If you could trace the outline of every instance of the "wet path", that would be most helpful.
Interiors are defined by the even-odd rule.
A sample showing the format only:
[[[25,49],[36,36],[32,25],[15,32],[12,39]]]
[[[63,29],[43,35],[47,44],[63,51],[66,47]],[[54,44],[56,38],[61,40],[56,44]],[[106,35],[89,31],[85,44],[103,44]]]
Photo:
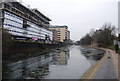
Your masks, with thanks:
[[[94,76],[93,79],[117,79],[116,72],[115,74],[115,69],[113,63],[111,59],[112,58],[111,53],[108,53],[108,57],[106,58],[105,58],[104,62],[103,62],[98,70]],[[108,58],[109,57],[111,58]]]

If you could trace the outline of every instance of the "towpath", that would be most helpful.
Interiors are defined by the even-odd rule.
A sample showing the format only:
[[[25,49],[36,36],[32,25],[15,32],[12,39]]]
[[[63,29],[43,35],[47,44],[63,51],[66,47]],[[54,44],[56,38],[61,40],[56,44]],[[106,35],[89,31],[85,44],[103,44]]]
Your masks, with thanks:
[[[120,60],[118,57],[120,56],[118,53],[117,55],[114,51],[107,49],[103,49],[106,50],[106,53],[102,59],[100,60],[89,69],[81,78],[82,79],[115,79],[113,80],[118,81],[118,78],[120,80],[119,76],[118,75],[118,74],[120,70],[118,70],[119,67],[118,66],[119,64],[118,63]]]

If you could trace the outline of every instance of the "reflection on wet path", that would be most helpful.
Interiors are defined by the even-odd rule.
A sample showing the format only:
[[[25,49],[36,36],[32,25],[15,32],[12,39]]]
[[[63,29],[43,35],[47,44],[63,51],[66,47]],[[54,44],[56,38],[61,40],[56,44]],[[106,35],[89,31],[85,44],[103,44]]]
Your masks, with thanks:
[[[81,55],[80,46],[74,46],[74,45],[72,46],[64,47],[59,49],[55,49],[54,52],[51,52],[46,54],[40,55],[36,57],[23,60],[16,62],[3,62],[3,79],[42,79],[40,78],[47,79],[79,79],[82,75],[82,74],[86,72],[86,71],[92,64],[96,62],[94,60],[86,59],[86,58],[82,53]]]

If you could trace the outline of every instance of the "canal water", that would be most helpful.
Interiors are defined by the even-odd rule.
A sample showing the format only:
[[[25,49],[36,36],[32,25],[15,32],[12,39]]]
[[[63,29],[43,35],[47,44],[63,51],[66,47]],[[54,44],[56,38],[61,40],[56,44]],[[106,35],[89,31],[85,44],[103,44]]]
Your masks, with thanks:
[[[82,47],[80,46],[73,45],[64,47],[60,48],[57,48],[48,53],[39,55],[39,56],[26,59],[14,62],[8,61],[3,61],[3,79],[80,79],[80,78],[90,67],[91,66],[95,63],[96,63],[96,60],[89,59],[84,56],[84,54],[82,54],[81,49]]]

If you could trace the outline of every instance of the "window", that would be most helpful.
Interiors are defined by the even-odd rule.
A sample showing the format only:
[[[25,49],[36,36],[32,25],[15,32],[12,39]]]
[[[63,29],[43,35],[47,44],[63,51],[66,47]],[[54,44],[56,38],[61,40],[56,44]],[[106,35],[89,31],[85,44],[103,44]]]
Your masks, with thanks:
[[[26,20],[23,20],[23,28],[27,28],[28,27],[27,22]]]
[[[0,8],[2,8],[2,3],[0,3]]]
[[[6,4],[3,6],[8,9],[10,9],[10,6]]]

